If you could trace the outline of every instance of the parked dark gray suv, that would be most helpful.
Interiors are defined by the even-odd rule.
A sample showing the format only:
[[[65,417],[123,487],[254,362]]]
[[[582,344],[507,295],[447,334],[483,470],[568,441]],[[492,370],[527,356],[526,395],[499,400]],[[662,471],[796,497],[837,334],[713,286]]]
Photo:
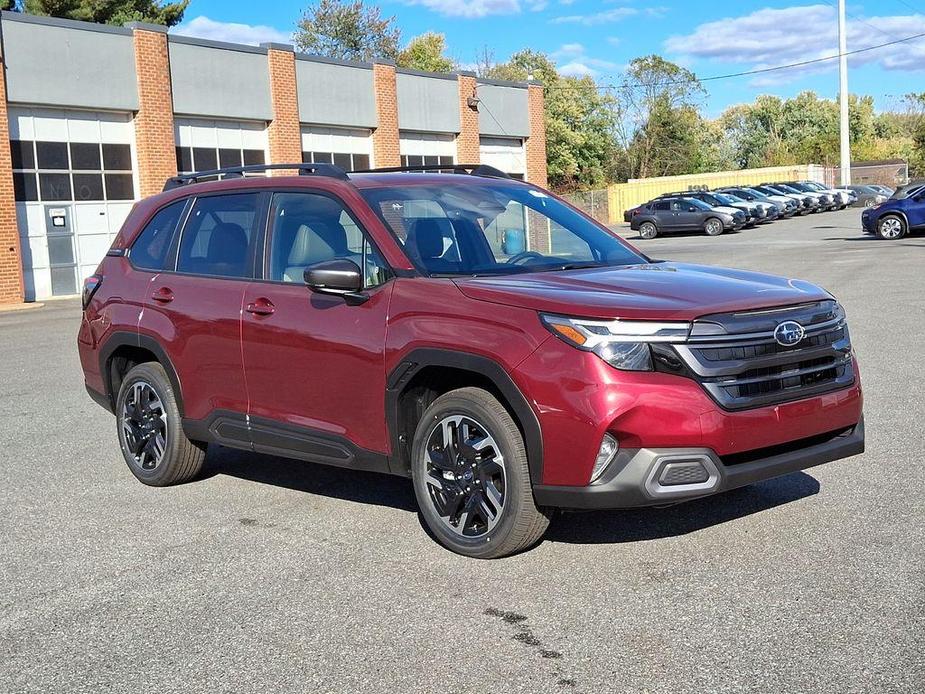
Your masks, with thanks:
[[[667,198],[661,197],[633,210],[630,222],[631,229],[639,231],[640,236],[645,239],[651,239],[660,234],[689,231],[703,231],[709,236],[717,236],[728,230],[738,230],[745,226],[747,220],[745,212],[738,210],[728,212],[716,209],[699,200],[686,197]]]

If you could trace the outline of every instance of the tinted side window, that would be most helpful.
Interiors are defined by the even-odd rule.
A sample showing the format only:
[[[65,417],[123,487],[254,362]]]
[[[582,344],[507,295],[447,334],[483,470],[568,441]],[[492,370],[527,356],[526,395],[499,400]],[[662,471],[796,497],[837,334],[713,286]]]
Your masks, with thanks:
[[[259,213],[259,194],[253,193],[213,196],[196,199],[182,233],[176,270],[180,272],[225,277],[251,277],[251,250],[255,239]]]
[[[145,227],[132,246],[129,256],[131,263],[138,268],[156,271],[163,270],[166,257],[175,231],[187,200],[179,200],[158,211]]]
[[[366,288],[378,286],[389,278],[388,270],[377,249],[371,243],[353,218],[338,201],[323,195],[307,193],[279,193],[274,196],[271,208],[272,225],[269,247],[269,273],[267,279],[302,284],[304,271],[307,266],[323,261],[343,258],[355,262],[363,271]]]
[[[654,209],[657,210],[668,210],[669,208],[669,203],[668,201],[664,201],[662,202],[658,202],[654,204]]]

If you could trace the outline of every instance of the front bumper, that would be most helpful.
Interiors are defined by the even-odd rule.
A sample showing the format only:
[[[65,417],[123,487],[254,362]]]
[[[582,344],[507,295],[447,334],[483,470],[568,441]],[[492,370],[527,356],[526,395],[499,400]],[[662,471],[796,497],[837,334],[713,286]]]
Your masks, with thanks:
[[[570,509],[612,509],[664,505],[711,495],[862,453],[865,447],[863,416],[856,425],[846,430],[756,452],[753,456],[733,455],[722,458],[709,448],[647,448],[623,450],[595,484],[580,487],[575,486],[536,485],[533,490],[536,503],[542,506]]]

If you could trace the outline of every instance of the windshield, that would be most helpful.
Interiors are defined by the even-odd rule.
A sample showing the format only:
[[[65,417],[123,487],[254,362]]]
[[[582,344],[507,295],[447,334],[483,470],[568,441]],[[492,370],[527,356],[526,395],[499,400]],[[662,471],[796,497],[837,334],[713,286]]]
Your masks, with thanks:
[[[695,198],[683,198],[684,202],[696,207],[701,210],[708,210],[712,209],[710,205],[702,200]]]
[[[817,192],[823,192],[829,190],[821,185],[817,183],[813,182],[808,182],[804,184],[803,183],[804,189],[808,188],[809,190]]]
[[[743,189],[744,192],[759,200],[764,201],[770,200],[767,196],[759,191],[751,188]]]
[[[731,194],[725,193],[715,193],[714,196],[722,203],[727,205],[731,205],[742,202],[742,199],[735,196]]]
[[[541,191],[521,184],[496,181],[477,184],[452,182],[452,175],[446,184],[361,189],[362,195],[404,247],[407,255],[418,268],[432,275],[502,275],[526,272],[572,269],[583,267],[620,266],[647,263],[647,259],[629,248],[614,235],[564,203]]]

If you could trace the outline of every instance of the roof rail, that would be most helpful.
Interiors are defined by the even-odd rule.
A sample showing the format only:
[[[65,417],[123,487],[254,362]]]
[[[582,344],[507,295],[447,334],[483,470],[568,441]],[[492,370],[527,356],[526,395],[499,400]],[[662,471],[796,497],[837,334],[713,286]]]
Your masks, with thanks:
[[[241,178],[247,173],[274,170],[298,170],[299,175],[315,175],[329,177],[347,181],[349,179],[345,171],[336,165],[325,163],[289,163],[285,164],[261,164],[222,168],[177,175],[168,179],[164,184],[163,192],[186,185],[196,183],[205,178],[219,177],[223,180],[233,178]]]
[[[384,167],[354,171],[353,173],[383,173],[416,172],[451,171],[455,173],[467,174],[476,176],[496,178],[511,178],[508,174],[492,166],[481,164],[453,164],[451,165],[422,165],[406,166]]]

